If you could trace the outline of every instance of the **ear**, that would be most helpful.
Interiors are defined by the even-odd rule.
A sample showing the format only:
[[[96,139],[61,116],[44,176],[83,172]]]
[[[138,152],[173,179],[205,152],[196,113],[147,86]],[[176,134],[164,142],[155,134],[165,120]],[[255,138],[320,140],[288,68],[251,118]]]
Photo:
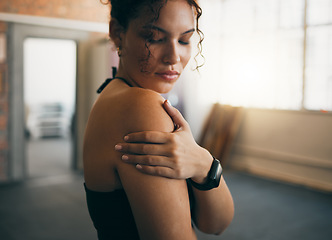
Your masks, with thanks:
[[[115,18],[112,18],[109,25],[109,35],[111,39],[112,39],[116,46],[117,47],[121,46],[122,38],[122,37],[125,32],[125,30],[119,23]]]

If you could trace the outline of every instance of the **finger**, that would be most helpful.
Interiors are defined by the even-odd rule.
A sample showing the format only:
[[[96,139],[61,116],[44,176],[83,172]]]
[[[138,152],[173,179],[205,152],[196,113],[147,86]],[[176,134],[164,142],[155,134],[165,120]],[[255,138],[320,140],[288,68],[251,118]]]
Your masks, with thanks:
[[[136,164],[152,166],[170,167],[173,167],[174,164],[173,164],[172,160],[167,157],[163,156],[147,155],[132,155],[126,154],[122,156],[122,160],[126,163],[133,164],[137,165]]]
[[[164,107],[166,111],[172,119],[173,121],[175,126],[177,126],[177,129],[182,127],[183,128],[187,128],[188,126],[188,124],[182,115],[177,109],[172,106],[168,100],[165,100],[163,104]]]
[[[167,154],[170,152],[169,147],[164,145],[158,144],[130,143],[120,143],[116,145],[115,146],[115,150],[125,153],[134,154],[147,155],[151,155],[168,156]]]
[[[139,171],[145,174],[149,174],[150,175],[163,177],[175,179],[179,179],[179,178],[171,168],[166,167],[162,167],[156,166],[158,167],[143,165],[137,164],[136,167]]]
[[[168,142],[168,141],[170,137],[170,133],[154,131],[146,131],[142,132],[138,132],[127,134],[124,138],[125,141],[129,143],[136,143],[156,143],[160,144]]]

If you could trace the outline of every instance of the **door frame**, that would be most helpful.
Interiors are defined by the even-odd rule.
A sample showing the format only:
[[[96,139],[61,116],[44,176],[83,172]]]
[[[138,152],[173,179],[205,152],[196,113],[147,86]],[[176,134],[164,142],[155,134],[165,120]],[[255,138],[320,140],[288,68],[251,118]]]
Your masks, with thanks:
[[[73,40],[77,42],[85,40],[89,38],[89,32],[83,31],[57,28],[25,24],[17,23],[9,23],[8,28],[9,35],[8,36],[8,45],[9,84],[9,118],[10,124],[9,129],[9,144],[10,148],[9,157],[9,173],[8,175],[9,181],[17,181],[22,180],[27,177],[26,149],[24,132],[25,128],[25,118],[23,72],[24,68],[23,63],[23,46],[24,40],[28,37],[47,38],[66,39]],[[77,165],[77,160],[75,156],[77,155],[77,138],[76,136],[77,132],[74,128],[73,145],[73,153],[71,166],[75,169]],[[77,80],[78,76],[76,74],[76,98],[75,109],[78,110],[78,103],[77,98],[79,93],[77,91],[79,82]]]

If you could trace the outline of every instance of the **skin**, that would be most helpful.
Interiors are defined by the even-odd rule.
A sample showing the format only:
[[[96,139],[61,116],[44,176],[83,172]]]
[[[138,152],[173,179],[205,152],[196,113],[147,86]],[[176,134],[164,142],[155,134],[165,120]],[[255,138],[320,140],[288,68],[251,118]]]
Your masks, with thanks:
[[[172,107],[166,100],[163,105],[165,110],[173,120],[174,125],[179,126],[171,133],[152,131],[147,131],[131,133],[124,137],[125,143],[118,143],[116,149],[126,157],[122,157],[123,161],[127,163],[136,165],[137,170],[143,173],[158,176],[175,179],[183,179],[190,178],[199,183],[203,183],[211,166],[211,156],[207,151],[196,144],[192,144],[194,141],[188,124],[178,110]],[[234,213],[234,206],[231,194],[222,175],[221,177],[220,184],[217,188],[207,191],[203,191],[193,188],[195,199],[195,204],[192,218],[196,226],[203,232],[210,234],[220,235],[226,229],[233,219]],[[199,177],[200,181],[194,179],[196,171],[200,177],[203,173],[204,178]],[[204,166],[208,166],[208,170],[204,170]]]
[[[159,74],[168,71],[176,71],[180,75],[187,64],[191,56],[191,47],[190,40],[195,28],[193,9],[184,1],[171,1],[165,5],[168,6],[161,9],[160,17],[156,23],[151,24],[148,17],[142,17],[131,22],[128,31],[124,32],[115,19],[111,24],[111,29],[113,28],[114,32],[111,31],[111,36],[116,45],[120,47],[122,51],[121,58],[117,75],[127,79],[131,85],[147,89],[153,90],[159,93],[168,93],[173,87],[178,78],[168,81],[162,78]],[[181,9],[186,9],[186,11],[180,11],[173,7],[179,4]],[[150,49],[151,55],[147,61],[145,61],[148,55]],[[151,40],[148,37],[152,32],[153,36]],[[146,43],[149,47],[149,49],[146,48]],[[167,10],[172,8],[172,11]]]
[[[185,180],[188,176],[198,182],[203,182],[211,165],[212,158],[208,151],[198,146],[192,136],[189,126],[178,111],[167,104],[159,93],[165,93],[171,90],[190,58],[191,46],[190,41],[195,25],[193,9],[183,0],[169,0],[161,10],[159,19],[151,25],[144,15],[131,21],[127,29],[123,29],[113,18],[110,27],[110,34],[116,46],[121,48],[122,52],[117,76],[123,77],[134,87],[130,87],[125,83],[118,79],[113,80],[103,91],[97,100],[91,112],[85,133],[83,154],[85,183],[90,190],[108,192],[123,188],[128,196],[141,239],[197,239],[190,222],[192,217],[199,228],[205,232],[216,233],[222,232],[230,222],[233,216],[233,201],[223,178],[219,188],[209,191],[203,192],[193,189],[197,203],[194,209],[194,216],[191,216],[187,186]],[[160,75],[165,72],[174,71],[178,73],[178,77],[166,78]],[[153,32],[153,39],[146,39],[147,32]],[[142,139],[153,144],[137,144]],[[174,131],[174,122],[181,127]],[[127,143],[123,142],[124,136],[128,136]],[[149,50],[145,49],[148,40]],[[138,157],[137,153],[145,154]],[[116,145],[115,149],[108,147]],[[147,59],[150,50],[151,56]]]

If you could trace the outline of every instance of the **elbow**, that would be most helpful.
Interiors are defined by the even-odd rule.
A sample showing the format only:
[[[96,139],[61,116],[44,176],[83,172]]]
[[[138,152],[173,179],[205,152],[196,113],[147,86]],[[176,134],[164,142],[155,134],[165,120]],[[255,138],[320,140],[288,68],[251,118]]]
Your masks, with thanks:
[[[215,228],[213,232],[209,233],[211,234],[216,235],[221,235],[227,228],[231,223],[233,218],[233,217],[220,224],[219,225],[219,226]]]
[[[198,224],[200,225],[196,225],[197,229],[202,232],[206,234],[217,235],[221,235],[227,227],[228,226],[218,226],[215,224],[214,226],[210,225],[202,224]]]
[[[230,208],[232,209],[228,209],[227,213],[224,212],[219,218],[204,219],[196,221],[195,222],[196,227],[202,232],[207,234],[220,235],[224,232],[231,223],[234,217],[234,208]]]
[[[229,220],[224,222],[218,226],[209,233],[215,235],[220,235],[225,231],[232,221],[232,219]]]
[[[229,225],[231,221],[227,222],[220,223],[208,224],[199,224],[195,226],[202,232],[207,234],[220,235],[224,232]]]

